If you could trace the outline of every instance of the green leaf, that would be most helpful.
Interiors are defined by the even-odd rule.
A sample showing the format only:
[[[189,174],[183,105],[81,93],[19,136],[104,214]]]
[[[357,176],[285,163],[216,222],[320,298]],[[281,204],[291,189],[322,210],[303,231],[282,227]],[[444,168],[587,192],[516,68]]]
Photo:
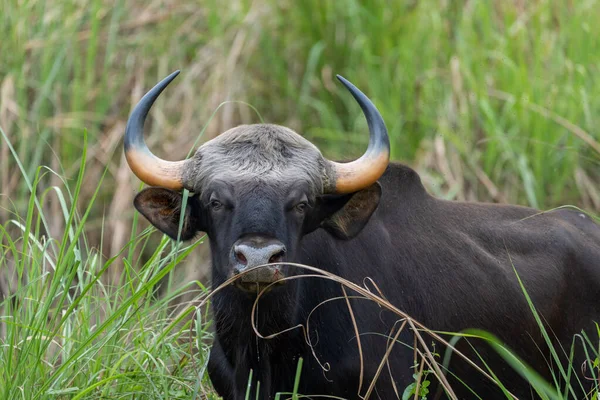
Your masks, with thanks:
[[[414,395],[416,387],[416,383],[411,383],[411,384],[407,386],[403,393],[402,398],[402,400],[406,400],[410,399],[411,396]]]

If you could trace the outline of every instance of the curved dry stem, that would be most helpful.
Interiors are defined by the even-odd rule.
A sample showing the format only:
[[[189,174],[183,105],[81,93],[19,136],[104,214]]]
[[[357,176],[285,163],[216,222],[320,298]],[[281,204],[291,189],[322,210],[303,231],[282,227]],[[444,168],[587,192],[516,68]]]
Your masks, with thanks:
[[[439,365],[430,351],[415,324],[414,321],[409,318],[408,317],[407,321],[411,326],[415,335],[415,336],[425,351],[428,358],[432,361],[432,365],[437,377],[442,385],[448,390],[447,394],[453,399],[457,399],[444,373],[440,370]]]
[[[198,307],[202,307],[213,295],[243,276],[257,269],[269,266],[282,264],[314,272],[311,274],[290,276],[268,285],[257,295],[252,308],[251,320],[252,328],[259,339],[271,339],[284,333],[300,328],[307,339],[307,330],[303,324],[299,324],[276,333],[264,336],[257,330],[255,314],[259,300],[271,287],[284,281],[289,281],[297,279],[312,278],[326,279],[339,283],[345,287],[354,291],[369,300],[405,319],[412,329],[416,339],[421,345],[425,351],[424,357],[429,360],[428,364],[433,370],[451,398],[457,399],[445,376],[440,369],[439,365],[425,343],[420,331],[424,331],[443,345],[450,349],[492,383],[499,385],[492,377],[474,362],[435,332],[431,330],[380,296],[373,294],[370,290],[322,269],[298,263],[283,262],[260,265],[249,269],[227,280],[216,288],[202,301]],[[517,399],[513,394],[509,392],[513,399]],[[372,279],[366,277],[369,281],[374,283]],[[379,287],[375,286],[380,293]]]
[[[370,385],[364,397],[365,400],[369,398],[375,387],[376,382],[382,371],[384,366],[387,365],[390,376],[392,376],[390,367],[388,362],[389,356],[394,345],[397,341],[400,334],[403,330],[407,322],[408,321],[404,320],[392,340],[388,337],[388,345],[385,353],[372,380]],[[393,387],[397,397],[399,398],[399,394],[396,387],[394,383],[394,379],[392,379]],[[392,332],[396,325],[398,321],[397,321],[392,328]]]
[[[352,322],[354,331],[357,341],[357,346],[359,354],[360,367],[359,380],[358,394],[360,394],[362,387],[364,376],[364,361],[363,354],[362,345],[358,328],[356,321],[345,287],[342,284],[341,288],[343,292],[344,296],[349,312]]]
[[[337,297],[334,297],[323,301],[313,308],[309,313],[306,320],[306,327],[305,329],[307,333],[310,332],[310,321],[313,314],[316,310],[327,303],[348,298],[360,300],[369,300],[362,296],[341,296]],[[308,346],[309,346],[314,357],[321,368],[326,372],[330,371],[329,363],[322,363],[316,354],[314,347],[317,344],[312,342],[308,333],[305,338]],[[320,278],[322,276],[316,276]],[[317,334],[319,332],[315,331]]]

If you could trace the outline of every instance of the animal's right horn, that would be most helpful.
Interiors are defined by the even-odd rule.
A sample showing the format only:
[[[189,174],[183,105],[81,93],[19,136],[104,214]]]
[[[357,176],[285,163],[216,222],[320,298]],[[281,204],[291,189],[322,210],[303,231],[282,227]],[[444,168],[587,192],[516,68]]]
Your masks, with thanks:
[[[161,81],[147,93],[143,97],[135,107],[128,120],[125,134],[124,145],[125,156],[131,169],[138,178],[145,183],[152,186],[158,186],[175,190],[180,190],[184,187],[182,175],[187,160],[173,162],[164,160],[157,157],[149,150],[145,142],[143,132],[144,122],[151,107],[160,94],[177,75],[181,72],[177,70]]]

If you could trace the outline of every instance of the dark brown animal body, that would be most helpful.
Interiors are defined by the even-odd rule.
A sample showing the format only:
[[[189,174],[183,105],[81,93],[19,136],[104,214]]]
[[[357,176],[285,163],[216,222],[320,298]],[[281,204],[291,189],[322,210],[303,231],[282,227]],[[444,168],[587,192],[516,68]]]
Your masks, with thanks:
[[[447,332],[475,328],[492,332],[545,378],[551,379],[550,355],[519,283],[518,274],[559,350],[569,351],[574,335],[584,329],[596,342],[594,321],[600,321],[600,227],[583,213],[565,209],[544,213],[525,207],[442,201],[427,194],[416,172],[398,163],[380,168],[390,151],[384,124],[371,102],[352,86],[347,86],[361,105],[369,123],[371,138],[368,152],[353,164],[337,164],[324,159],[316,148],[289,129],[272,125],[253,125],[237,128],[201,147],[194,158],[181,164],[161,162],[140,168],[139,163],[154,160],[141,139],[140,114],[144,115],[167,82],[140,103],[144,112],[132,115],[126,141],[131,166],[142,179],[150,174],[152,183],[168,187],[147,189],[137,196],[135,205],[151,222],[173,238],[190,239],[199,231],[207,232],[211,242],[213,287],[248,268],[268,262],[298,262],[318,267],[359,284],[370,278],[390,302],[430,328]],[[399,318],[366,300],[350,299],[361,341],[364,361],[362,393],[358,392],[361,370],[354,325],[339,284],[318,278],[293,279],[272,289],[261,298],[256,316],[258,330],[265,336],[310,321],[309,343],[299,328],[267,340],[257,338],[249,321],[257,290],[277,280],[273,276],[295,276],[305,272],[287,265],[268,267],[214,294],[215,339],[209,363],[209,373],[217,392],[226,399],[244,399],[251,369],[253,373],[251,399],[260,380],[259,399],[272,399],[277,392],[292,390],[298,358],[304,359],[299,392],[308,395],[327,395],[358,400],[370,383],[390,341],[387,336]],[[391,399],[413,381],[413,337],[407,329],[389,357],[389,370],[381,374],[371,398]],[[519,398],[535,398],[529,386],[483,342],[471,342],[504,385]],[[504,399],[502,392],[454,356],[449,368],[484,399]],[[188,202],[180,229],[182,186],[195,192]],[[475,398],[471,391],[450,378],[458,398]],[[584,399],[584,389],[592,384],[576,371],[583,384],[574,395]],[[575,367],[585,362],[581,352],[576,353]],[[461,341],[461,349],[473,356],[465,341]]]
[[[346,241],[336,239],[321,229],[303,237],[300,262],[318,267],[358,283],[371,277],[390,302],[434,330],[457,332],[469,328],[480,328],[494,333],[530,365],[550,380],[548,363],[551,358],[515,274],[516,270],[539,312],[546,321],[557,346],[569,351],[573,336],[585,328],[590,335],[596,330],[592,322],[600,319],[600,227],[582,212],[561,210],[544,213],[525,207],[452,202],[435,199],[426,193],[416,173],[403,165],[391,165],[380,180],[383,195],[378,208],[358,237]],[[230,393],[229,398],[239,398],[251,368],[262,386],[275,390],[291,390],[296,359],[302,355],[305,361],[300,393],[334,395],[353,399],[358,398],[359,360],[353,326],[344,300],[325,304],[310,318],[319,362],[330,364],[330,372],[324,372],[313,356],[300,331],[288,333],[268,341],[247,339],[254,336],[249,321],[252,298],[238,298],[233,288],[215,299],[217,337],[211,360],[212,376],[220,393]],[[343,295],[338,284],[316,279],[297,281],[296,294],[278,293],[285,301],[267,297],[259,304],[261,332],[265,336],[306,321],[311,310],[323,301]],[[370,382],[389,343],[383,334],[389,333],[397,318],[362,300],[355,300],[352,305],[362,337],[363,352],[366,356],[365,383]],[[479,347],[494,371],[512,393],[523,399],[532,397],[529,386],[486,347]],[[450,368],[485,399],[505,397],[493,385],[460,362]],[[399,388],[404,388],[412,379],[412,350],[397,345],[391,360],[393,376]],[[381,399],[395,398],[389,375],[384,372],[378,381],[377,394]],[[453,385],[460,398],[475,398],[459,384]],[[412,337],[404,336],[405,341],[412,345]],[[579,366],[584,361],[581,357],[573,364]]]

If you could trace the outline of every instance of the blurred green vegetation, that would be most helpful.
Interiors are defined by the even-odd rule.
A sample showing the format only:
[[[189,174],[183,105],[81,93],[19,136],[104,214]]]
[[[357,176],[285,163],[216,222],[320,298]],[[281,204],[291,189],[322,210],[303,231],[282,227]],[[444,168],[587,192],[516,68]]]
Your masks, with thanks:
[[[448,199],[508,202],[546,208],[569,204],[600,212],[600,132],[597,127],[600,105],[600,0],[519,0],[497,1],[457,0],[263,0],[199,1],[177,0],[0,0],[0,127],[7,137],[0,140],[0,271],[16,271],[17,280],[15,297],[1,304],[14,319],[0,319],[0,331],[8,340],[0,352],[0,393],[8,399],[31,387],[38,398],[66,398],[77,392],[83,398],[147,390],[148,398],[189,398],[190,393],[204,393],[196,378],[204,375],[204,365],[189,365],[195,351],[207,352],[201,339],[209,335],[202,324],[189,320],[193,308],[170,309],[189,290],[171,291],[157,303],[158,281],[167,276],[170,287],[175,266],[203,252],[206,247],[195,244],[179,253],[169,249],[166,241],[148,243],[148,232],[138,226],[131,200],[140,186],[122,156],[122,138],[129,111],[146,90],[176,68],[183,72],[153,107],[146,129],[148,144],[161,158],[183,159],[197,141],[207,140],[240,123],[270,122],[289,126],[315,142],[329,158],[347,159],[359,156],[367,145],[366,123],[356,103],[334,78],[337,73],[349,79],[373,100],[383,115],[391,135],[393,158],[416,167],[431,193]],[[193,328],[197,340],[192,347],[181,340]],[[206,295],[201,285],[191,284],[196,299]],[[202,274],[192,268],[187,282],[194,282]],[[140,262],[139,253],[146,254],[148,262]]]
[[[208,123],[220,103],[234,99],[255,106],[264,121],[288,125],[317,143],[330,158],[352,158],[366,146],[365,122],[358,108],[335,80],[335,73],[344,75],[371,97],[382,112],[392,136],[393,158],[417,166],[433,193],[450,198],[515,202],[543,208],[569,203],[600,210],[600,135],[595,125],[600,108],[600,44],[599,1],[515,1],[497,2],[432,0],[410,1],[252,1],[234,0],[225,7],[217,1],[79,1],[3,0],[0,33],[0,84],[2,88],[0,121],[31,177],[40,163],[62,171],[69,178],[74,176],[82,151],[82,128],[89,130],[91,161],[98,163],[96,177],[107,163],[110,169],[101,199],[114,201],[114,181],[122,164],[121,147],[122,127],[132,106],[146,90],[171,71],[181,68],[182,76],[168,89],[152,112],[153,125],[148,130],[153,150],[167,159],[183,158],[207,123],[207,139],[236,124],[261,121],[258,115],[244,103],[226,103]],[[19,207],[27,195],[4,144],[0,144],[0,186]]]

